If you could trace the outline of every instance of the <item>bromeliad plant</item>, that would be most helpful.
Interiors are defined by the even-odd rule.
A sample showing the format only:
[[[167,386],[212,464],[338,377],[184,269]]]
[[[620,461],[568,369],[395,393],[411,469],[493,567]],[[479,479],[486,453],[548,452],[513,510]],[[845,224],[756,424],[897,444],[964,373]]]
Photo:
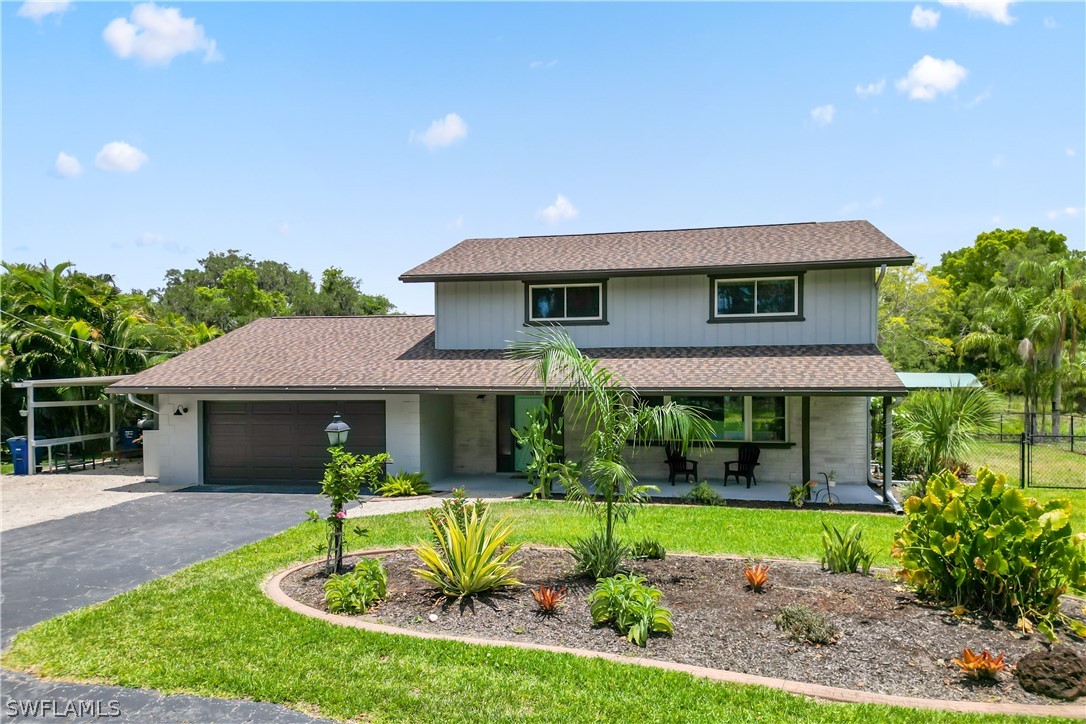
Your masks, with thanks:
[[[532,590],[532,594],[538,605],[540,614],[544,616],[549,616],[555,614],[562,607],[566,605],[564,601],[568,587],[564,586],[560,588],[542,585],[538,589]]]
[[[900,575],[920,592],[953,607],[976,611],[1016,623],[1019,629],[1029,632],[1035,626],[1050,639],[1055,639],[1055,625],[1062,622],[1081,636],[1086,636],[1086,625],[1068,617],[1060,611],[1060,596],[1070,588],[1086,589],[1086,533],[1073,533],[1070,526],[1070,501],[1058,498],[1041,504],[1006,483],[1006,478],[982,467],[977,473],[975,484],[965,484],[947,470],[929,479],[926,495],[905,500],[906,524],[896,537],[890,554],[901,563]]]
[[[681,452],[685,452],[692,442],[712,445],[713,425],[698,409],[672,402],[657,406],[641,405],[637,391],[620,377],[580,351],[564,329],[557,326],[538,330],[509,345],[506,355],[520,363],[522,376],[540,384],[545,390],[561,390],[564,394],[563,412],[569,423],[582,426],[587,430],[583,445],[584,459],[577,475],[565,475],[561,481],[565,488],[567,499],[576,502],[599,522],[604,545],[617,549],[614,532],[615,521],[626,521],[656,486],[640,485],[623,456],[626,449],[664,440],[674,441]]]
[[[1004,670],[1006,666],[1004,660],[1005,655],[1002,651],[997,656],[993,656],[987,648],[978,654],[968,648],[964,648],[960,659],[953,659],[952,663],[958,666],[964,676],[980,681],[993,682],[998,678],[998,674]]]
[[[501,588],[522,585],[514,576],[521,565],[510,561],[521,545],[505,545],[512,530],[508,517],[490,526],[490,511],[484,505],[480,514],[478,506],[466,506],[464,518],[447,512],[439,519],[431,516],[430,523],[437,546],[422,540],[413,548],[426,568],[412,570],[416,576],[438,587],[446,596],[460,598]]]
[[[645,646],[650,633],[672,634],[671,612],[657,603],[662,595],[658,589],[645,585],[645,577],[620,574],[613,577],[601,579],[588,598],[593,622],[597,624],[611,622],[621,635],[625,635],[629,641],[641,647]]]
[[[385,465],[392,461],[387,452],[375,455],[357,455],[347,452],[340,446],[329,448],[331,459],[326,465],[324,476],[321,482],[321,495],[329,499],[331,511],[326,520],[328,528],[328,540],[326,558],[326,573],[339,573],[342,567],[344,534],[343,527],[346,516],[345,505],[359,500],[362,486],[372,487],[382,473]],[[312,519],[316,514],[310,513]]]
[[[770,568],[767,564],[757,563],[753,566],[745,565],[744,576],[751,591],[758,593],[762,592],[768,580],[768,573]]]

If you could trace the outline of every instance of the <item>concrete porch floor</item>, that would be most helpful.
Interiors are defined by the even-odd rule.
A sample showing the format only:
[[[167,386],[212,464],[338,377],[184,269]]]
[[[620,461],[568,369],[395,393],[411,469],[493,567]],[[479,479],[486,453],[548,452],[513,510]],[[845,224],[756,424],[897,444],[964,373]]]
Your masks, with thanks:
[[[508,474],[450,476],[438,480],[433,486],[435,490],[448,491],[461,486],[465,488],[469,497],[494,498],[512,498],[525,496],[530,489],[527,479]],[[726,486],[719,480],[709,480],[711,487],[727,500],[787,502],[790,487],[787,483],[765,482],[753,485],[748,489],[743,485],[737,485],[733,482]],[[882,506],[883,502],[879,494],[866,485],[840,483],[832,489],[838,504]],[[640,483],[655,485],[660,491],[650,494],[654,498],[670,498],[681,497],[693,487],[693,483],[678,482],[673,486],[664,479],[641,479]],[[825,500],[825,484],[818,485],[819,503]]]

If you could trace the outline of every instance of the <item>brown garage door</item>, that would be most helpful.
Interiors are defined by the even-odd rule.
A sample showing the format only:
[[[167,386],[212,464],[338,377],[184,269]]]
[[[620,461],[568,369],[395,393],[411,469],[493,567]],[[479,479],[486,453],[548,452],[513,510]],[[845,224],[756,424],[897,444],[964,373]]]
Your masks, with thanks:
[[[385,409],[383,401],[353,401],[345,402],[204,402],[205,482],[209,484],[282,484],[317,483],[322,477],[325,463],[329,460],[327,435],[323,432],[337,410],[351,427],[346,447],[350,452],[372,454],[386,451],[385,428]]]

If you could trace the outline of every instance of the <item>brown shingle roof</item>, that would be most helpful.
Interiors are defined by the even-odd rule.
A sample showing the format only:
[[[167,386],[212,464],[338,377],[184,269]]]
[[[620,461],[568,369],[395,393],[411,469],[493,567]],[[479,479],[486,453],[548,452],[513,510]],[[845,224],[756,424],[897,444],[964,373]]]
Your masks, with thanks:
[[[510,278],[583,275],[622,275],[739,269],[752,270],[788,267],[798,269],[849,265],[910,264],[914,257],[867,221],[857,221],[573,235],[480,239],[468,239],[403,274],[400,279],[409,283],[447,279]]]
[[[184,354],[112,385],[111,391],[158,391],[195,389],[207,391],[373,391],[480,390],[509,391],[528,389],[515,363],[504,358],[502,350],[439,350],[434,348],[434,319],[430,316],[274,318],[259,320]],[[683,390],[777,391],[822,393],[863,392],[905,394],[905,389],[889,364],[872,344],[713,348],[617,348],[585,350],[642,391]]]

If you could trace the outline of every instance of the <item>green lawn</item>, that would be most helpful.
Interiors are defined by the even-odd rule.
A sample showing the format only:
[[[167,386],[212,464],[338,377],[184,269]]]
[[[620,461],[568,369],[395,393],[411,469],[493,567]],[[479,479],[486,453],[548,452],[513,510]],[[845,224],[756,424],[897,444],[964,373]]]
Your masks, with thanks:
[[[49,620],[19,635],[2,661],[7,666],[59,678],[97,681],[177,692],[278,702],[342,719],[389,721],[595,721],[728,721],[903,722],[982,721],[986,718],[892,708],[819,703],[765,688],[717,684],[676,673],[543,652],[495,648],[372,633],[312,620],[273,605],[257,588],[271,574],[296,561],[313,557],[323,532],[319,525],[301,524],[281,534],[147,584],[107,602]],[[878,549],[882,564],[899,517],[805,511],[656,506],[647,508],[636,518],[639,529],[658,538],[670,551],[818,558],[820,520],[844,524],[861,521],[867,542]],[[587,528],[585,518],[565,503],[521,503],[497,505],[497,511],[515,516],[518,539],[557,545]],[[423,517],[416,513],[366,519],[371,547],[411,544],[423,529]]]

